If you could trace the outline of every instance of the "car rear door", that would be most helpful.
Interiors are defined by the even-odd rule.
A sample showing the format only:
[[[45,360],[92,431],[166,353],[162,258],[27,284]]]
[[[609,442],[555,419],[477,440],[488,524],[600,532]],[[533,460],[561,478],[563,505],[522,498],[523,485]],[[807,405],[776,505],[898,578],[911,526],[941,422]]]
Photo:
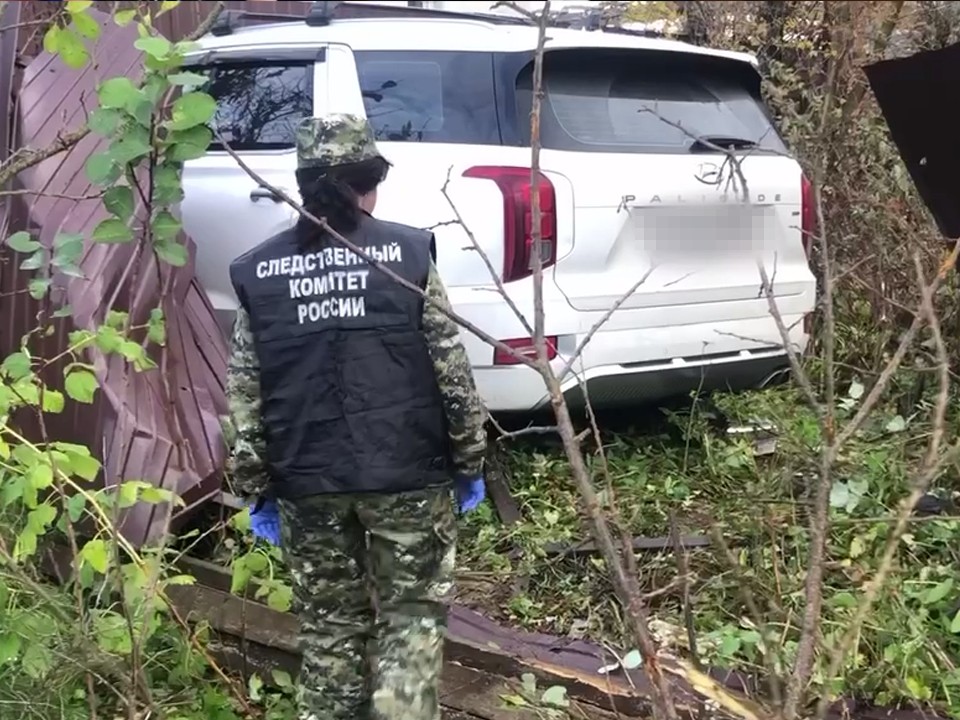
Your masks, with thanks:
[[[211,78],[203,89],[218,101],[214,124],[215,140],[205,157],[185,163],[184,171],[185,198],[182,204],[183,225],[196,244],[196,272],[225,330],[231,326],[237,303],[229,278],[230,261],[273,235],[291,226],[297,217],[295,211],[249,177],[223,148],[219,135],[268,183],[297,198],[295,177],[296,159],[294,133],[297,123],[326,105],[327,74],[326,47],[320,44],[308,46],[249,46],[203,54],[189,63],[190,69]]]
[[[555,266],[555,281],[574,309],[587,312],[605,312],[645,274],[653,269],[647,281],[621,305],[622,310],[663,308],[660,324],[703,322],[705,305],[712,307],[709,317],[722,321],[766,316],[769,308],[760,293],[759,261],[776,277],[775,290],[788,315],[792,298],[805,306],[813,283],[801,231],[804,183],[799,165],[787,152],[759,97],[759,75],[749,63],[741,60],[674,50],[569,48],[549,51],[545,60],[541,168],[565,176],[573,186],[575,237],[572,249]],[[518,127],[528,125],[531,84],[529,64],[516,75]],[[710,144],[739,147],[743,179],[725,155]]]

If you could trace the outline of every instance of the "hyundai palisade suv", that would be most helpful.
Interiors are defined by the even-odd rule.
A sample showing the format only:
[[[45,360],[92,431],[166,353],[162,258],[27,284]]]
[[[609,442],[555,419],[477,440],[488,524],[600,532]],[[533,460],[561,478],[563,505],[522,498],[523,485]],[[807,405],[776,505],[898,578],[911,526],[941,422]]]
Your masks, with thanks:
[[[550,28],[546,43],[540,153],[545,325],[553,362],[560,369],[593,325],[644,275],[648,277],[593,337],[562,384],[572,402],[581,400],[580,383],[585,381],[592,404],[603,406],[647,402],[700,389],[760,387],[785,373],[788,352],[803,352],[816,292],[806,241],[813,217],[809,185],[786,148],[761,100],[757,63],[751,56],[625,33]],[[216,130],[265,181],[296,198],[294,128],[301,118],[333,111],[365,115],[374,126],[380,149],[394,166],[380,190],[377,216],[435,231],[438,267],[456,312],[510,346],[532,352],[531,340],[498,292],[483,261],[451,208],[448,197],[498,272],[511,299],[532,319],[530,128],[533,64],[539,29],[525,20],[427,12],[421,15],[309,22],[294,20],[222,30],[202,39],[187,64],[210,79],[204,89],[217,99]],[[197,274],[226,330],[237,306],[227,271],[232,259],[295,222],[295,211],[255,183],[218,144],[184,168],[183,224],[197,244]],[[545,386],[534,371],[463,330],[481,394],[492,412],[531,411],[547,404]],[[762,291],[758,263],[766,265],[792,346],[785,349]],[[717,145],[738,151],[740,173]]]

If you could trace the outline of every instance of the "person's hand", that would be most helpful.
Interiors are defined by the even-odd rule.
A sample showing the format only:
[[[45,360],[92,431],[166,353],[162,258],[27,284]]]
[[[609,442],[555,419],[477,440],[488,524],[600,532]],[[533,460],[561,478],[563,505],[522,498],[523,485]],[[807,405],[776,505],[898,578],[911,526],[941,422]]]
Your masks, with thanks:
[[[266,500],[261,503],[255,503],[250,506],[251,528],[255,537],[266,540],[274,545],[280,546],[280,531],[279,512],[275,500]]]
[[[485,481],[482,475],[471,477],[456,477],[454,484],[458,506],[461,514],[469,512],[477,507],[485,498]]]

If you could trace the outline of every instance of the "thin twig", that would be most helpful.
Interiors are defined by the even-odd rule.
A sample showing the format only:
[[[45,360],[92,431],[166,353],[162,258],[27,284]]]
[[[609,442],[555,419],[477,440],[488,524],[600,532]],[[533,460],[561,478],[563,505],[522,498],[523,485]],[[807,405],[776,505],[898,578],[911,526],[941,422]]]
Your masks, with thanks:
[[[782,700],[782,690],[780,680],[777,674],[777,665],[770,646],[770,635],[767,621],[758,606],[737,560],[723,536],[719,528],[714,527],[711,532],[711,538],[718,549],[722,557],[735,576],[741,599],[755,624],[762,634],[763,647],[762,657],[767,670],[767,679],[771,701],[775,707],[780,707]]]
[[[670,535],[678,570],[678,576],[681,580],[681,597],[682,611],[689,649],[690,658],[694,667],[698,670],[703,669],[697,649],[695,623],[690,590],[690,569],[686,552],[681,543],[678,521],[675,513],[672,509],[669,513]]]
[[[944,467],[960,457],[960,441],[943,454],[939,452],[946,429],[945,417],[949,401],[950,387],[949,358],[933,303],[935,288],[944,272],[955,265],[960,242],[959,240],[931,283],[926,284],[918,255],[913,259],[919,282],[922,288],[921,311],[932,333],[940,368],[938,393],[932,416],[933,431],[921,466],[911,483],[911,490],[901,502],[896,524],[890,533],[874,577],[867,583],[856,611],[839,643],[832,653],[824,678],[827,683],[836,676],[856,638],[891,570],[900,541],[908,526],[915,507]],[[825,716],[830,702],[829,692],[824,691],[818,701],[815,717],[821,719]]]
[[[461,214],[449,194],[448,190],[453,166],[449,166],[446,179],[441,189],[443,195],[455,217],[453,224],[458,224],[467,235],[472,247],[480,256],[486,268],[500,295],[522,325],[529,336],[534,337],[535,332],[526,317],[520,310],[508,293],[499,274],[493,266],[487,254],[481,246],[474,233],[464,221]]]

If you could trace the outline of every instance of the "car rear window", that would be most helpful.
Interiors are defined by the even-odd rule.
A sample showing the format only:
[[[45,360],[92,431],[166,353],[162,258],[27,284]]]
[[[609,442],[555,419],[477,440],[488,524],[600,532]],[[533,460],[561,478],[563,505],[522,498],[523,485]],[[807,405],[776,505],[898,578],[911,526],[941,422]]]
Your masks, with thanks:
[[[737,61],[670,52],[589,50],[549,51],[544,59],[544,97],[541,122],[541,143],[544,148],[590,152],[651,153],[690,152],[695,137],[732,138],[757,142],[761,148],[776,152],[787,151],[759,97],[759,79],[754,70]],[[517,75],[517,122],[526,129],[524,136],[528,139],[532,91],[532,63]]]
[[[216,136],[217,131],[223,136],[233,149],[247,151],[289,149],[295,147],[295,129],[299,121],[313,114],[313,62],[267,61],[245,61],[236,63],[223,62],[210,67],[190,68],[196,72],[207,75],[211,80],[202,89],[217,100],[217,111],[214,119],[215,137],[210,150],[223,149]]]
[[[355,57],[366,114],[374,129],[377,139],[385,141],[473,144],[499,144],[500,139],[495,100],[492,57],[489,53],[416,51],[355,51]]]

